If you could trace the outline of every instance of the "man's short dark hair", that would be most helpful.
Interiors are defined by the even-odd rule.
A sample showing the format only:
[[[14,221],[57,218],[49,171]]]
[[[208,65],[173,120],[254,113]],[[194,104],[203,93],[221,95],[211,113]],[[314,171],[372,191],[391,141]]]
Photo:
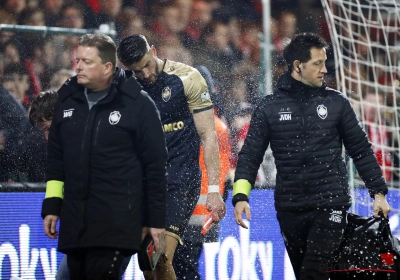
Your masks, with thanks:
[[[36,126],[46,120],[52,120],[53,118],[54,109],[58,96],[57,91],[50,90],[39,93],[37,97],[33,101],[29,113],[29,120],[32,125]]]
[[[122,39],[119,45],[117,52],[119,60],[126,66],[136,63],[142,59],[147,53],[151,49],[147,41],[146,37],[140,34],[133,34]]]
[[[289,72],[292,72],[293,68],[293,62],[298,59],[301,62],[308,62],[311,58],[311,48],[315,48],[319,49],[323,48],[328,49],[328,44],[324,38],[317,34],[309,32],[304,32],[306,33],[301,33],[294,35],[289,44],[285,48],[283,52],[283,56],[287,63]]]
[[[85,34],[79,38],[78,46],[82,46],[95,47],[98,49],[98,54],[101,59],[103,64],[110,62],[113,64],[113,69],[115,73],[117,57],[116,56],[116,46],[113,40],[108,35],[102,34]]]

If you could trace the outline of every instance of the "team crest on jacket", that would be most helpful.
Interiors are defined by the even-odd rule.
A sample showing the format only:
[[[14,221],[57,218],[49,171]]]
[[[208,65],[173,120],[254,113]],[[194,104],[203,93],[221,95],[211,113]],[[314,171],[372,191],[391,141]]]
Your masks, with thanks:
[[[162,91],[162,98],[164,102],[168,102],[171,96],[171,89],[169,87],[165,87]]]
[[[121,117],[121,115],[119,111],[115,111],[111,112],[109,117],[109,121],[111,125],[114,125],[118,123]]]
[[[328,113],[327,108],[323,105],[318,105],[317,108],[317,112],[318,116],[322,119],[325,119],[326,118]]]

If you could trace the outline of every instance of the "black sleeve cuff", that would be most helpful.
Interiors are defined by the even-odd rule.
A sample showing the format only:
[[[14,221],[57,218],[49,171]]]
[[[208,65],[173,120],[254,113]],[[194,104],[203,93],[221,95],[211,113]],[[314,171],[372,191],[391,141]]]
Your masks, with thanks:
[[[379,191],[373,190],[369,190],[369,193],[371,197],[372,198],[374,199],[375,194],[382,194],[386,196],[387,192],[388,194],[388,189],[384,190],[377,190]]]
[[[235,208],[236,203],[240,201],[244,201],[249,202],[249,200],[248,196],[242,193],[237,193],[239,194],[234,195],[232,199],[232,203]]]
[[[46,198],[43,200],[42,207],[41,215],[43,219],[48,215],[53,215],[60,216],[63,200],[63,199],[56,197],[52,197],[50,198]]]

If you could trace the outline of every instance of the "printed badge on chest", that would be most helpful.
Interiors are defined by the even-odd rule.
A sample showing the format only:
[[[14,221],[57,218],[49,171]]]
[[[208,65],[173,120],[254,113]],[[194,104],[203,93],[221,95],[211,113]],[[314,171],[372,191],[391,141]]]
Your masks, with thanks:
[[[287,121],[291,120],[291,116],[292,112],[291,112],[290,108],[281,108],[279,113],[280,117],[279,116],[279,121]]]
[[[69,110],[64,110],[63,113],[63,118],[68,118],[72,117],[72,116],[74,109],[67,109]]]
[[[170,100],[171,94],[171,90],[168,86],[166,87],[162,90],[162,98],[164,102],[168,102]]]
[[[121,115],[119,111],[115,111],[111,112],[109,117],[109,121],[111,125],[115,125],[116,124],[120,121]]]
[[[317,109],[317,113],[318,115],[321,119],[325,119],[327,117],[328,113],[327,108],[323,105],[318,105]]]

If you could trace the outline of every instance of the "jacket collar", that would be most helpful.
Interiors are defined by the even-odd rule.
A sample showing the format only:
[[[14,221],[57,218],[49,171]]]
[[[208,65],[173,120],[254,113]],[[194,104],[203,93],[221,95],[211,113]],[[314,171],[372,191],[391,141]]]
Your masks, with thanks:
[[[111,86],[111,94],[106,97],[105,100],[113,99],[116,94],[119,91],[131,97],[132,98],[136,99],[141,89],[140,85],[137,81],[133,71],[126,71],[118,67],[117,66],[113,79]],[[61,102],[69,96],[80,99],[86,99],[83,93],[84,89],[83,85],[78,84],[76,75],[67,80],[62,87],[58,91]]]
[[[292,77],[289,71],[286,71],[279,79],[277,84],[277,88],[281,91],[292,96],[294,96],[295,95],[299,97],[304,96],[309,96],[318,95],[322,94],[325,88],[326,88],[326,84],[324,80],[323,83],[321,87],[315,88],[317,87],[312,87],[303,83],[302,82],[297,80]]]

